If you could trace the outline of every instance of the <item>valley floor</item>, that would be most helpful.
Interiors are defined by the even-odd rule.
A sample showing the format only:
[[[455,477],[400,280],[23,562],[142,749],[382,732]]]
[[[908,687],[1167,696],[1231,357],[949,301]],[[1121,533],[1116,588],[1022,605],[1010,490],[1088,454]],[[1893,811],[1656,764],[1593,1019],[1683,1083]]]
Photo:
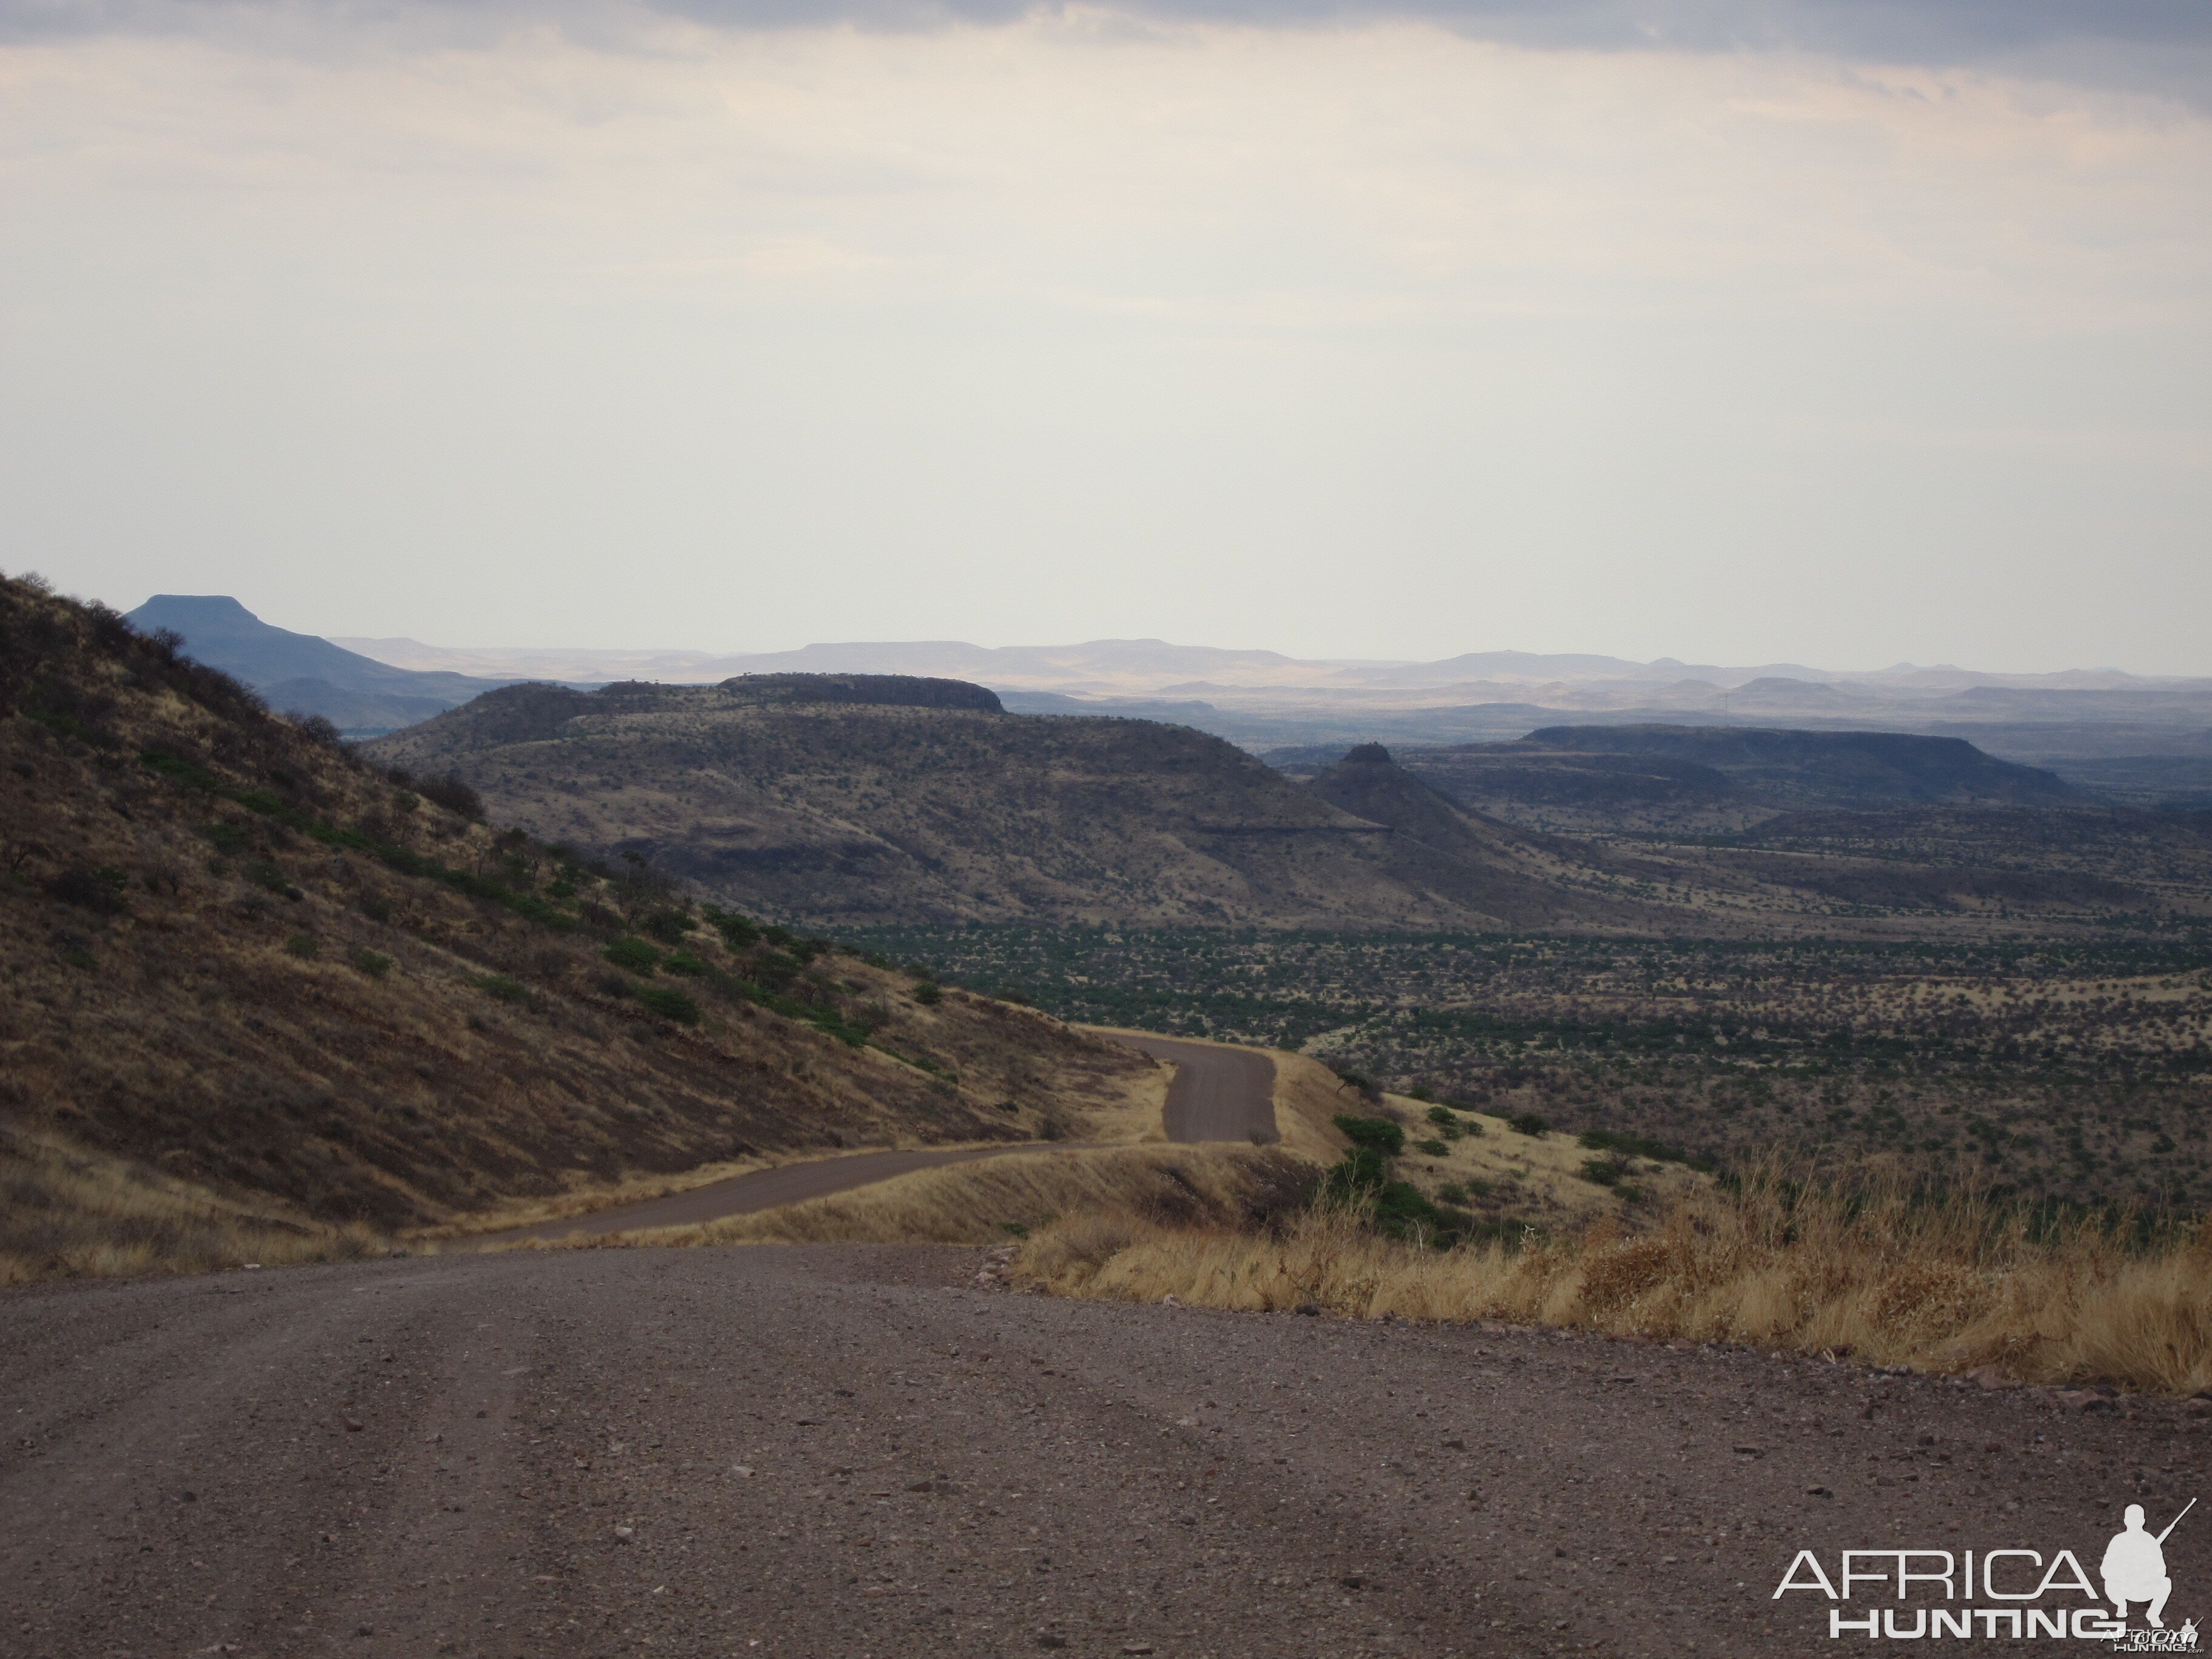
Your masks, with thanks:
[[[751,1248],[720,1250],[518,1253],[33,1289],[0,1294],[0,1394],[15,1407],[0,1465],[0,1615],[10,1652],[59,1656],[163,1652],[565,1659],[569,1656],[1159,1655],[1773,1655],[1826,1650],[1828,1601],[1772,1594],[1798,1551],[1892,1547],[2069,1548],[2094,1567],[2124,1503],[2142,1502],[2160,1526],[2194,1491],[2204,1425],[2168,1402],[2077,1416],[2038,1389],[1997,1392],[1821,1363],[1534,1333],[1069,1301],[977,1289],[978,1252],[940,1248]],[[2183,1527],[2166,1545],[2177,1624],[2212,1583],[2212,1526]]]

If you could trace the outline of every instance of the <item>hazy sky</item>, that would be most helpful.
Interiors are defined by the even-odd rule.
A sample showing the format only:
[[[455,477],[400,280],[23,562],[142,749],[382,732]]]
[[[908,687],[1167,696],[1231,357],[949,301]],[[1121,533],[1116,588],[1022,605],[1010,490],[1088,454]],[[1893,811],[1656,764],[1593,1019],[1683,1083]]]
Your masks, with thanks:
[[[127,607],[155,591],[229,592],[286,627],[458,643],[777,648],[818,640],[961,638],[993,645],[1140,635],[1318,655],[1425,657],[1501,647],[1863,667],[1899,660],[2212,672],[2212,6],[2000,0],[1825,3],[1018,5],[209,3],[0,3],[0,559]]]

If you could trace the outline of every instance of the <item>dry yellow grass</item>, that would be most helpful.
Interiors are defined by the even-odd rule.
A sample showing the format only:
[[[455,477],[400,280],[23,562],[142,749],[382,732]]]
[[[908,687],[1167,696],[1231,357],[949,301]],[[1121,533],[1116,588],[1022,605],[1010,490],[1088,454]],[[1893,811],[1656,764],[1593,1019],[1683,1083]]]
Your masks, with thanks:
[[[1623,1207],[1623,1190],[1587,1180],[1583,1166],[1598,1154],[1583,1146],[1576,1134],[1557,1131],[1534,1135],[1520,1133],[1502,1116],[1476,1110],[1454,1109],[1472,1133],[1449,1143],[1442,1155],[1420,1152],[1413,1143],[1434,1138],[1437,1131],[1425,1119],[1429,1106],[1409,1097],[1385,1095],[1407,1120],[1408,1146],[1394,1171],[1434,1200],[1446,1185],[1492,1188],[1488,1197],[1475,1206],[1481,1213],[1534,1222],[1551,1229],[1615,1213]],[[1635,1188],[1663,1205],[1710,1183],[1710,1177],[1680,1164],[1629,1158],[1626,1172]]]
[[[1165,1144],[1164,1108],[1172,1072],[1166,1065],[1158,1065],[1103,1082],[1091,1098],[1073,1112],[1078,1138],[1087,1143],[1105,1146]],[[1103,1032],[1103,1028],[1078,1028]]]
[[[928,1243],[976,1244],[1006,1243],[1014,1230],[1038,1228],[1072,1213],[1109,1211],[1165,1226],[1250,1224],[1294,1206],[1312,1173],[1310,1166],[1274,1149],[1231,1150],[1159,1146],[1010,1155],[913,1173],[808,1202],[702,1224],[612,1234],[539,1248],[621,1246],[686,1247],[750,1243]]]
[[[1844,1188],[1795,1182],[1770,1169],[1735,1190],[1686,1189],[1652,1230],[1633,1233],[1605,1218],[1568,1237],[1435,1252],[1376,1237],[1352,1214],[1308,1213],[1277,1233],[1165,1225],[1152,1218],[1101,1212],[1072,1216],[1031,1237],[1015,1264],[1020,1280],[1057,1293],[1264,1310],[1313,1304],[1349,1316],[1533,1323],[1651,1338],[1724,1341],[1950,1372],[1990,1365],[2021,1381],[2048,1383],[2100,1379],[2144,1390],[2182,1395],[2212,1385],[2212,1224],[2138,1249],[2125,1227],[2081,1224],[2037,1238],[2023,1218],[1968,1196],[1942,1206],[1917,1202],[1893,1182]]]
[[[386,1251],[388,1243],[365,1227],[319,1225],[275,1203],[259,1206],[234,1200],[134,1163],[87,1152],[58,1139],[25,1132],[0,1132],[0,1285],[15,1285],[57,1278],[111,1276],[156,1272],[189,1272],[354,1259]]]
[[[1273,1097],[1279,1128],[1285,1148],[1322,1164],[1335,1164],[1350,1145],[1334,1127],[1333,1117],[1339,1113],[1360,1111],[1358,1103],[1349,1096],[1338,1075],[1322,1062],[1304,1054],[1273,1049],[1270,1053],[1277,1068]]]

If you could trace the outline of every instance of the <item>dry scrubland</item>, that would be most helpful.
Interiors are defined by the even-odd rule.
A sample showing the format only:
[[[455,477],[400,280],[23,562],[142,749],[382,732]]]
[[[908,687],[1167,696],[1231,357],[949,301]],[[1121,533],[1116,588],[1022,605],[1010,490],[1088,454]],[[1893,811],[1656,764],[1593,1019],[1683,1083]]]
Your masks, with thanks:
[[[1840,1186],[1792,1182],[1771,1169],[1735,1189],[1685,1188],[1652,1226],[1632,1230],[1610,1218],[1565,1237],[1437,1251],[1381,1237],[1354,1211],[1309,1211],[1264,1227],[1189,1226],[1128,1211],[1073,1213],[1033,1235],[1015,1260],[1017,1280],[1054,1293],[1261,1310],[1313,1308],[1357,1318],[1521,1322],[1650,1339],[1725,1342],[1943,1372],[1994,1368],[1989,1376],[2041,1383],[2100,1381],[2173,1395],[2212,1389],[2212,1223],[2145,1247],[2125,1226],[2083,1223],[2049,1236],[2032,1235],[2024,1215],[1970,1199],[1937,1206],[1916,1200],[1893,1182]]]
[[[368,769],[313,729],[271,717],[249,692],[101,611],[56,598],[32,581],[0,580],[0,1283],[58,1274],[198,1267],[354,1255],[399,1231],[576,1208],[710,1167],[866,1145],[998,1143],[1087,1135],[1094,1109],[1111,1126],[1156,1075],[1149,1061],[1051,1019],[696,905],[640,866],[608,866],[482,822],[466,790]]]
[[[1910,1157],[1966,1170],[1994,1188],[2037,1200],[2120,1203],[2193,1212],[2212,1205],[2212,937],[2194,930],[2104,938],[1960,941],[1605,939],[1485,934],[1432,935],[1010,928],[884,931],[878,946],[934,961],[961,982],[1015,990],[1063,1018],[1304,1050],[1385,1086],[1502,1115],[1543,1117],[1559,1127],[1645,1136],[1733,1165],[1786,1143],[1842,1158]]]

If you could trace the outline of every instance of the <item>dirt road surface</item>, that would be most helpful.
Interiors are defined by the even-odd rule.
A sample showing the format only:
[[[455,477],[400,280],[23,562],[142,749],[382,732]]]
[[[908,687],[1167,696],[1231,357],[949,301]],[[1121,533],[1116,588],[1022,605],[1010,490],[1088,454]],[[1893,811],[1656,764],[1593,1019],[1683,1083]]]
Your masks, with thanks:
[[[2073,1549],[2092,1572],[2126,1502],[2143,1502],[2158,1527],[2200,1488],[2207,1441],[2175,1405],[2083,1418],[2049,1401],[1820,1364],[1533,1334],[1071,1302],[975,1289],[975,1252],[890,1246],[477,1255],[0,1292],[0,1391],[10,1426],[0,1455],[0,1650],[27,1659],[204,1655],[570,1659],[571,1656],[872,1659],[908,1656],[1235,1656],[1833,1654],[1891,1644],[1830,1640],[1825,1598],[1771,1594],[1799,1548],[1884,1547]],[[2212,1528],[2190,1518],[2167,1543],[2172,1623],[2212,1611]]]
[[[1278,1128],[1272,1098],[1275,1074],[1273,1060],[1263,1051],[1116,1032],[1114,1039],[1176,1066],[1164,1109],[1167,1139],[1177,1142],[1248,1142],[1255,1133],[1273,1136]]]
[[[478,1242],[501,1243],[702,1223],[822,1197],[916,1170],[1012,1152],[1080,1152],[1078,1146],[1024,1142],[986,1149],[881,1151],[795,1163],[751,1172],[666,1196],[491,1235]],[[1114,1039],[1177,1066],[1163,1111],[1167,1139],[1175,1142],[1249,1141],[1254,1133],[1274,1133],[1273,1060],[1262,1051],[1116,1033]]]

